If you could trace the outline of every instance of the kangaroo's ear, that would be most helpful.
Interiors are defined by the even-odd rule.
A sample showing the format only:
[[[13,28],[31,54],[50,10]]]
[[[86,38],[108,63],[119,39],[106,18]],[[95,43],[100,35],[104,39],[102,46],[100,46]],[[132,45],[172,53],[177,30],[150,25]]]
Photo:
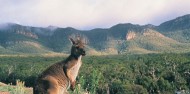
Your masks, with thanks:
[[[71,38],[68,39],[73,43],[71,44],[75,44],[75,41]]]

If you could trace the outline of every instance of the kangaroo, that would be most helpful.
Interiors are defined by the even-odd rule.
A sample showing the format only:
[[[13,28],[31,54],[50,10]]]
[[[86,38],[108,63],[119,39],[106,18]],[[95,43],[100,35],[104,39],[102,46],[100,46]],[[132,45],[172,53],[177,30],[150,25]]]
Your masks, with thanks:
[[[78,74],[80,68],[82,64],[81,58],[86,55],[84,48],[84,44],[81,39],[82,38],[75,40],[71,38],[70,39],[71,43],[72,42],[71,54],[64,60],[60,62],[56,63],[52,65],[40,74],[36,81],[33,91],[34,94],[69,94],[67,90],[70,88],[72,90],[74,90],[76,81],[76,78]]]

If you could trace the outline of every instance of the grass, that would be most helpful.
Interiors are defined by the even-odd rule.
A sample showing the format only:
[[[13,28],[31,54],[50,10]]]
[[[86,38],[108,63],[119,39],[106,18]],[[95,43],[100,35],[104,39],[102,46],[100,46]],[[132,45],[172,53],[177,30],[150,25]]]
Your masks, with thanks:
[[[32,89],[33,88],[27,88],[24,86],[25,82],[18,80],[16,81],[16,85],[14,86],[10,84],[7,85],[2,83],[0,85],[0,92],[6,92],[7,94],[11,93],[9,94],[33,94]]]

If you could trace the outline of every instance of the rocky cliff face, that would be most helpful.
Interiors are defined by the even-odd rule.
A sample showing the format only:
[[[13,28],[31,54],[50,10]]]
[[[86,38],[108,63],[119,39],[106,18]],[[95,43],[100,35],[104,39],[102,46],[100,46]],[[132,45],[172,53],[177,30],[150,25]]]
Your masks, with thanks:
[[[126,40],[131,40],[135,38],[136,37],[136,33],[133,31],[129,31],[126,36]]]
[[[18,34],[20,34],[25,36],[28,37],[36,39],[38,39],[38,36],[35,34],[29,31],[19,31],[19,30],[15,32]]]

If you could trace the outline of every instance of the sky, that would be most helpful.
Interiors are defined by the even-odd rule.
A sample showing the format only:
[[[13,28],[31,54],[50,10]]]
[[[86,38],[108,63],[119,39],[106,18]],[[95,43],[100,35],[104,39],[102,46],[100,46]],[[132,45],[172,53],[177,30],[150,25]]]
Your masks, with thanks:
[[[0,23],[15,23],[28,26],[45,27],[51,26],[66,27],[74,27],[72,28],[87,30],[95,28],[108,28],[119,23],[128,23],[144,25],[149,24],[158,25],[164,22],[175,18],[179,16],[184,16],[182,15],[190,14],[190,0],[0,0]]]

